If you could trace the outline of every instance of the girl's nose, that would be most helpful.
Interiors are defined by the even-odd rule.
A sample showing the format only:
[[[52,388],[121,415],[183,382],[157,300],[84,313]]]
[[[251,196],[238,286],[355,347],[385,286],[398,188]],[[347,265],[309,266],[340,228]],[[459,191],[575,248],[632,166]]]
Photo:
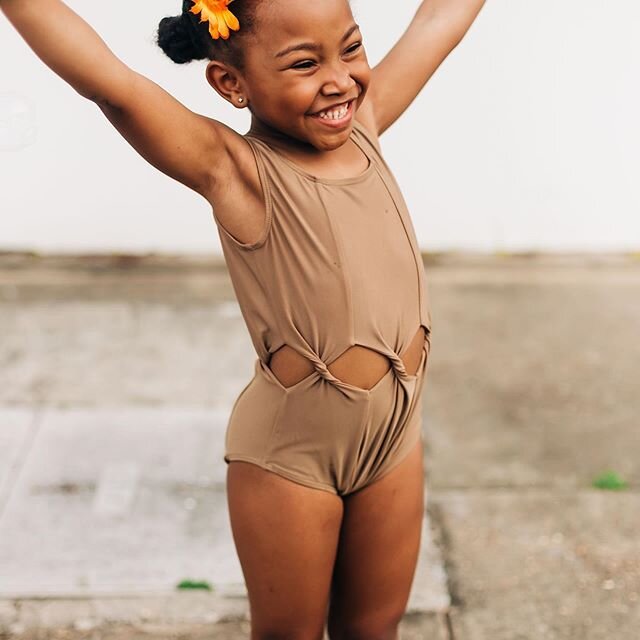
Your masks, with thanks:
[[[324,95],[344,94],[351,90],[355,86],[355,82],[352,78],[350,74],[348,65],[341,62],[339,62],[327,69],[326,79],[323,85],[322,91]]]

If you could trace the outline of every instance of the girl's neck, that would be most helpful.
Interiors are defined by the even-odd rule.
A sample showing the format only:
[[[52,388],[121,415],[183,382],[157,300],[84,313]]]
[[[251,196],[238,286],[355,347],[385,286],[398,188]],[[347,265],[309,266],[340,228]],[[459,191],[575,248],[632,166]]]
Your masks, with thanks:
[[[279,148],[301,155],[305,155],[311,157],[317,157],[325,153],[318,150],[310,144],[289,136],[281,131],[272,127],[258,118],[254,115],[252,115],[250,128],[248,133],[257,137]]]

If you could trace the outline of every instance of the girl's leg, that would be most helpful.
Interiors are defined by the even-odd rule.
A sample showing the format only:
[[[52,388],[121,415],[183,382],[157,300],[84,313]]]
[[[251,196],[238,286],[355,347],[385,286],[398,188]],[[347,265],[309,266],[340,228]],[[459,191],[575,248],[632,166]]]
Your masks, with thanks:
[[[336,562],[329,615],[329,635],[332,640],[397,640],[399,624],[407,606],[419,553],[424,511],[424,477],[422,444],[420,440],[407,458],[380,479],[362,489],[344,497],[344,515]]]
[[[227,469],[227,493],[232,532],[249,595],[252,634],[251,640],[322,640],[327,614],[331,580],[343,511],[342,498],[327,491],[306,487],[250,463],[232,460]]]

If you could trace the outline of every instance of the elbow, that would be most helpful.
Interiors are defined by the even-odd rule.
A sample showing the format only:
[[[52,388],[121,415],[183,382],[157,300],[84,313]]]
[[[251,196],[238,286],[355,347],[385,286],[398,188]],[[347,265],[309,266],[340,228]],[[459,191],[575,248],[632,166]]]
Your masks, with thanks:
[[[91,92],[87,91],[87,92],[78,91],[79,94],[88,100],[96,104],[101,110],[117,111],[121,110],[119,106],[103,96],[104,95]]]

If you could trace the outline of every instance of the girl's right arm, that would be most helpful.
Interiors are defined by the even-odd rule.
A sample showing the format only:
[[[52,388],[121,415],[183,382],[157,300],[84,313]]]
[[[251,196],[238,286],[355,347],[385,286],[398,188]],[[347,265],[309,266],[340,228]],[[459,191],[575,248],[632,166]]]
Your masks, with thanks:
[[[88,24],[60,0],[0,0],[0,8],[25,41],[46,65],[68,83],[82,96],[96,103],[105,115],[132,146],[151,164],[167,175],[179,181],[207,198],[217,175],[224,176],[232,160],[230,150],[239,135],[221,123],[191,111],[158,85],[125,65]]]

